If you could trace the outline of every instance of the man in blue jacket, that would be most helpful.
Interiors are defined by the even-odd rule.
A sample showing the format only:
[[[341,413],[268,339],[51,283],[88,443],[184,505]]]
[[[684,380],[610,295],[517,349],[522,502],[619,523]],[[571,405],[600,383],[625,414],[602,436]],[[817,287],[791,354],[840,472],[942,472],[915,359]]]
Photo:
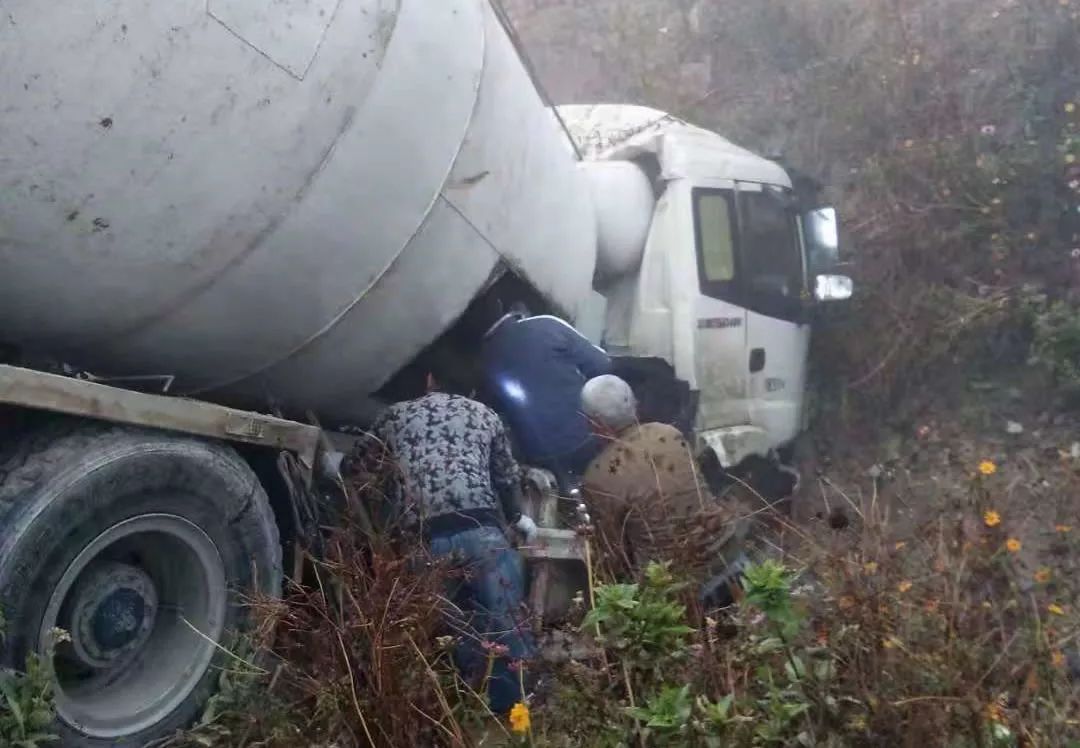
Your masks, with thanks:
[[[554,472],[561,489],[568,489],[570,475],[580,475],[601,447],[580,407],[582,387],[587,380],[611,372],[610,357],[566,322],[554,316],[527,316],[519,312],[505,315],[492,326],[484,337],[481,354],[485,391],[498,411],[503,415],[516,437],[522,461]]]

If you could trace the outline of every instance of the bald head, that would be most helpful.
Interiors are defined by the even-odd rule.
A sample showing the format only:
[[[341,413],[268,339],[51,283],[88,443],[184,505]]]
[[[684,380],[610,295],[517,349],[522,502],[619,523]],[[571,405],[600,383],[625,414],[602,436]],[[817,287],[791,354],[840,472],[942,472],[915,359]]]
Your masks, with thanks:
[[[582,410],[590,420],[616,433],[620,432],[637,422],[637,403],[631,387],[622,379],[613,375],[603,375],[587,381],[582,390],[581,401]]]

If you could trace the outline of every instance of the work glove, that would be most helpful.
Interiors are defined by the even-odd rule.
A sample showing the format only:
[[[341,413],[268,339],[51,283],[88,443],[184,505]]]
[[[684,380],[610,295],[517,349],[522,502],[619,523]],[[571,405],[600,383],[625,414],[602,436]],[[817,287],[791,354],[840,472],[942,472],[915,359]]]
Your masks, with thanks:
[[[524,536],[526,543],[531,543],[536,539],[538,531],[537,525],[532,518],[526,515],[522,514],[513,526]]]
[[[320,470],[325,477],[333,479],[341,479],[341,467],[345,456],[342,452],[331,450],[327,450],[320,453],[319,464]]]

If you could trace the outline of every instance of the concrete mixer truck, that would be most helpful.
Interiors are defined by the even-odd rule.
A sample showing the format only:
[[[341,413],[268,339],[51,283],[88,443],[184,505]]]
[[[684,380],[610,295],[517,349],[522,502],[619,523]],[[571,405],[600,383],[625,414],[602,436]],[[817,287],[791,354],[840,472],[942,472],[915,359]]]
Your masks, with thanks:
[[[19,668],[30,652],[49,652],[61,741],[78,746],[142,745],[192,720],[212,693],[220,640],[246,623],[240,595],[281,589],[283,549],[306,521],[298,499],[325,435],[314,422],[365,424],[387,400],[408,394],[409,368],[422,352],[443,363],[468,357],[459,322],[471,304],[496,296],[571,319],[616,356],[642,392],[683,392],[669,416],[684,418],[704,453],[731,472],[751,458],[770,461],[800,432],[809,316],[815,303],[850,296],[850,281],[828,273],[836,253],[836,213],[801,197],[786,170],[711,133],[650,109],[614,106],[548,108],[534,86],[501,13],[483,0],[180,0],[166,4],[136,0],[7,0],[0,22],[0,599],[6,627],[0,645],[3,665]]]

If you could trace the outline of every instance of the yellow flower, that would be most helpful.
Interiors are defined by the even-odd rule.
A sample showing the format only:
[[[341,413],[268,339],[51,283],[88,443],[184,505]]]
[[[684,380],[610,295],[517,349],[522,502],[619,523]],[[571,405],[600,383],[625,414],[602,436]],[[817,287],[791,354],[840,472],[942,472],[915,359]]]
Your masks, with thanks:
[[[869,561],[863,564],[863,568],[867,574],[875,574],[878,569],[878,565],[876,561]]]
[[[1066,662],[1066,658],[1063,652],[1059,650],[1055,650],[1051,656],[1051,664],[1056,668],[1063,668]]]
[[[1052,575],[1051,570],[1047,567],[1041,567],[1035,572],[1034,577],[1035,581],[1044,584],[1051,580]]]
[[[994,510],[987,510],[983,516],[984,524],[988,527],[994,527],[1000,524],[1001,520],[1000,514]]]
[[[1069,153],[1065,155],[1064,159],[1066,163],[1071,164],[1076,161],[1076,157],[1073,153]]]
[[[1063,524],[1055,524],[1055,531],[1061,533],[1067,533],[1071,532],[1073,528],[1071,525]]]
[[[1064,111],[1067,113],[1073,113],[1076,109],[1075,103],[1071,102],[1067,102],[1064,106]]]
[[[529,709],[523,702],[517,702],[512,708],[509,715],[510,726],[513,732],[520,734],[526,733],[530,730],[531,724]]]
[[[908,580],[902,580],[898,585],[898,589],[900,593],[905,593],[910,590],[912,586],[912,582]]]
[[[978,467],[978,472],[984,476],[989,476],[995,474],[997,470],[997,466],[993,461],[987,460],[983,460]]]
[[[1012,553],[1015,553],[1019,552],[1022,546],[1021,542],[1015,538],[1009,538],[1006,542],[1005,546],[1008,551]]]
[[[1065,612],[1062,606],[1056,603],[1052,603],[1047,606],[1048,612],[1054,615],[1062,616]]]

